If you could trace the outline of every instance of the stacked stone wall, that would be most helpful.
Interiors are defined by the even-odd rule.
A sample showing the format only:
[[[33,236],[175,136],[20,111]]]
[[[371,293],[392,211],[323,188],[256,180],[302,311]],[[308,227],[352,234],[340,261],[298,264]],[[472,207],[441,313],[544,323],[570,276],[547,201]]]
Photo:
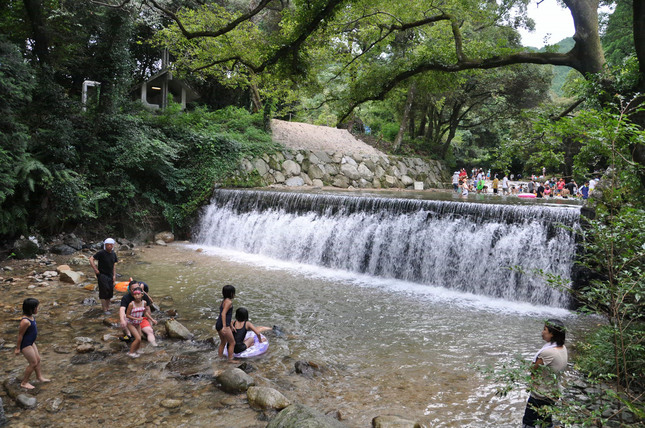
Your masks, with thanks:
[[[427,160],[416,157],[399,157],[383,155],[347,154],[340,152],[331,153],[323,151],[297,150],[284,149],[284,150],[252,159],[243,159],[240,169],[241,178],[257,172],[263,185],[308,186],[322,187],[329,186],[340,188],[404,188],[411,189],[415,187],[415,182],[422,182],[424,188],[443,188],[448,178],[446,170],[441,161]]]

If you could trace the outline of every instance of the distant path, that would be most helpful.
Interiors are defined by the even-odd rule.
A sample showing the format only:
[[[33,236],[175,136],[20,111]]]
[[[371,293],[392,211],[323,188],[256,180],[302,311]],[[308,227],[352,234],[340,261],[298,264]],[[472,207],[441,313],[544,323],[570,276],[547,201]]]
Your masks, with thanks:
[[[385,156],[384,153],[365,143],[357,139],[346,130],[297,122],[290,122],[273,119],[272,124],[273,137],[274,141],[278,142],[291,149],[306,149],[314,151],[318,150],[328,152],[341,152],[345,154],[361,154]]]

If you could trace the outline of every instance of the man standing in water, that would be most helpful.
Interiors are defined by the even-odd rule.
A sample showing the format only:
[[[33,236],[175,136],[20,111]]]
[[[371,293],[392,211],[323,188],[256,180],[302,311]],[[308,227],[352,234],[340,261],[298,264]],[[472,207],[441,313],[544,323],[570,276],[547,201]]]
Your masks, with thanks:
[[[110,314],[109,307],[111,298],[113,297],[114,285],[116,278],[116,265],[118,259],[113,249],[116,242],[111,238],[107,238],[104,242],[104,248],[89,258],[89,262],[97,277],[98,282],[99,294],[103,310],[107,316]],[[98,263],[98,269],[95,263],[96,260]]]

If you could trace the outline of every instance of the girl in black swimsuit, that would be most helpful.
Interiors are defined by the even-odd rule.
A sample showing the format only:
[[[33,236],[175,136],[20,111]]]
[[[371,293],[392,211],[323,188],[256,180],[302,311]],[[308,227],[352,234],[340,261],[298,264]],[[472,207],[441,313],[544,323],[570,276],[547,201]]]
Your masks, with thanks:
[[[216,322],[216,327],[220,340],[220,344],[218,350],[218,356],[223,357],[225,346],[228,346],[228,361],[233,363],[238,362],[233,359],[233,353],[235,342],[231,328],[231,322],[233,310],[232,300],[235,296],[235,287],[231,285],[225,285],[222,290],[223,300],[219,308],[220,312]]]
[[[235,342],[234,353],[241,353],[254,344],[254,339],[251,335],[246,341],[245,337],[248,330],[253,331],[261,342],[267,340],[261,337],[260,330],[264,331],[270,329],[267,327],[260,327],[256,328],[252,323],[248,321],[248,313],[247,308],[239,307],[235,315],[236,321],[233,322],[232,326],[235,331],[234,334]]]

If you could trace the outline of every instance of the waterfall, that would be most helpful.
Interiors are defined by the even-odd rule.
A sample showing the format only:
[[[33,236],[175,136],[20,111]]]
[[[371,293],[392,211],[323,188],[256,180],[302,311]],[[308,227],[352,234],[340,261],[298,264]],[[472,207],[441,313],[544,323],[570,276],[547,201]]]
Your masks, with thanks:
[[[534,205],[507,205],[360,196],[240,190],[216,190],[210,205],[205,208],[194,235],[198,244],[231,249],[301,263],[321,266],[381,277],[392,278],[509,300],[563,308],[569,306],[569,296],[547,285],[545,279],[534,273],[537,269],[570,279],[575,252],[575,229],[579,223],[580,211],[578,207],[554,207]]]

